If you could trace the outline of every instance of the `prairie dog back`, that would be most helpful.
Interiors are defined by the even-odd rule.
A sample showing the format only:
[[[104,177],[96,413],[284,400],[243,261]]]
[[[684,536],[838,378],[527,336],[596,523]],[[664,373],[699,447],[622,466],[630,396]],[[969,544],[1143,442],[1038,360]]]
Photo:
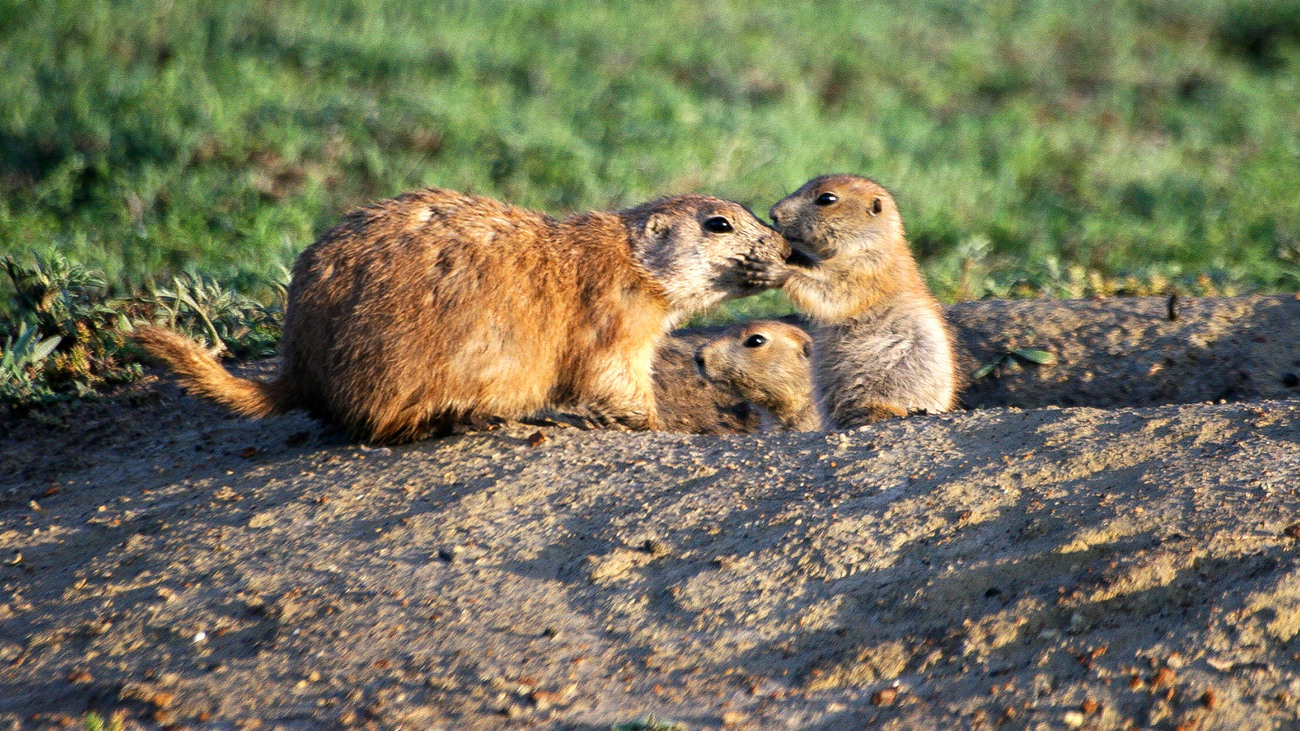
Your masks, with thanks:
[[[459,422],[490,416],[517,418],[547,407],[582,406],[606,423],[634,429],[658,427],[649,368],[655,348],[672,324],[722,299],[757,292],[737,263],[739,258],[780,260],[789,250],[783,238],[738,204],[705,196],[673,196],[622,211],[585,213],[561,220],[485,198],[431,188],[355,210],[303,252],[294,265],[284,332],[282,372],[262,388],[277,395],[272,407],[242,410],[259,416],[304,407],[372,442],[407,441],[442,431]],[[200,393],[240,410],[232,383],[213,381]],[[149,348],[161,338],[145,334],[141,344],[175,367],[175,349]],[[182,373],[193,388],[203,383]]]

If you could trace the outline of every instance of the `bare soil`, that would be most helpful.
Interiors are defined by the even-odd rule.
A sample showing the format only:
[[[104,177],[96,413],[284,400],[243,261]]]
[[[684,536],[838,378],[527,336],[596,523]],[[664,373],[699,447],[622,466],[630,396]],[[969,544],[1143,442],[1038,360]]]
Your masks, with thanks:
[[[181,394],[167,377],[151,377],[97,403],[0,421],[0,728],[60,728],[87,712],[124,709],[140,728],[604,729],[652,714],[691,728],[1083,728],[1282,729],[1300,724],[1300,300],[1280,296],[1183,301],[1171,321],[1165,299],[968,303],[950,309],[971,371],[989,361],[1001,364],[967,391],[965,412],[894,420],[847,432],[748,435],[758,420],[696,377],[688,356],[709,332],[682,332],[663,352],[660,399],[673,433],[585,431],[540,420],[393,448],[368,449],[301,415],[248,422]],[[1048,367],[1006,356],[1010,348],[1047,348],[1060,359]]]

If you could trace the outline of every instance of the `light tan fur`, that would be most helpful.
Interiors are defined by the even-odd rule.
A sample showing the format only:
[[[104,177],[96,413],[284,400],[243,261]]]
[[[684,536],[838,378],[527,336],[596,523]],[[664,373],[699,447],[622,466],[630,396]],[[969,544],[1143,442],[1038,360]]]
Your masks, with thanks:
[[[489,199],[432,188],[355,210],[298,256],[289,289],[280,374],[268,384],[234,378],[196,344],[156,328],[143,328],[136,338],[144,348],[177,371],[186,387],[247,416],[265,416],[303,407],[346,428],[353,436],[378,443],[406,441],[445,431],[455,424],[488,417],[519,418],[548,407],[586,406],[602,421],[640,430],[659,427],[651,380],[651,358],[667,331],[692,313],[726,298],[754,293],[737,260],[780,260],[789,250],[783,239],[739,204],[703,196],[674,196],[618,212],[593,212],[559,220]],[[732,231],[716,232],[716,219],[726,220]]]
[[[813,179],[771,208],[772,221],[798,252],[788,263],[756,262],[749,267],[754,286],[779,286],[814,321],[814,378],[827,416],[838,427],[847,428],[885,418],[919,412],[936,413],[953,409],[959,385],[953,354],[952,336],[939,305],[927,287],[911,253],[896,202],[884,188],[871,180],[851,175],[829,175]]]
[[[760,320],[738,324],[698,349],[695,359],[701,373],[712,384],[745,400],[762,409],[764,428],[786,431],[815,431],[824,428],[813,394],[811,357],[813,348],[812,338],[801,328],[777,321]]]

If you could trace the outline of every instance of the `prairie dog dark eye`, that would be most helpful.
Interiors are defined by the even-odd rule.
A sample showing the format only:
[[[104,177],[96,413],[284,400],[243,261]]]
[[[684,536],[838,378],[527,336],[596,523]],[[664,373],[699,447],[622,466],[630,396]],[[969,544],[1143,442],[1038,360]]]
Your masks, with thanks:
[[[825,206],[833,204],[839,200],[835,194],[827,192],[821,194],[815,199],[814,204],[821,206]]]
[[[744,341],[743,346],[749,348],[756,348],[766,344],[767,338],[759,333],[752,335]]]
[[[872,199],[871,211],[872,215],[878,215],[882,212],[883,208],[883,204],[881,198],[877,197]]]
[[[729,233],[734,231],[731,223],[727,218],[720,216],[714,216],[705,220],[702,227],[709,232],[718,233]]]

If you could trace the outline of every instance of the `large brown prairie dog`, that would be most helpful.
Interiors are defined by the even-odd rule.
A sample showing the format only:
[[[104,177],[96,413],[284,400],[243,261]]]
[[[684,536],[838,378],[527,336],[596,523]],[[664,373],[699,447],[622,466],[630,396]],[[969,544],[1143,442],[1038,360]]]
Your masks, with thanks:
[[[433,189],[407,194],[354,211],[300,254],[294,266],[287,305],[280,374],[270,383],[235,378],[197,344],[162,328],[140,328],[136,340],[177,372],[186,387],[243,415],[262,417],[301,407],[343,426],[356,437],[378,443],[419,439],[469,420],[490,417],[519,418],[548,407],[585,406],[601,420],[634,429],[653,429],[659,426],[651,379],[652,354],[668,330],[694,312],[726,298],[754,293],[737,259],[780,261],[789,251],[784,239],[738,204],[705,196],[673,196],[621,211],[580,214],[560,220],[488,199],[447,190]]]
[[[814,398],[811,366],[812,338],[801,328],[777,321],[760,320],[738,324],[715,339],[701,346],[694,358],[702,376],[712,384],[761,408],[764,413],[764,427],[792,431],[814,431],[824,428]]]
[[[751,263],[752,281],[756,286],[781,286],[798,307],[814,320],[814,378],[830,421],[844,429],[888,417],[918,412],[939,413],[953,408],[958,387],[951,333],[939,305],[929,291],[911,253],[896,202],[883,187],[870,180],[852,175],[829,175],[813,179],[774,206],[770,213],[775,226],[806,259],[805,264],[762,262]]]

